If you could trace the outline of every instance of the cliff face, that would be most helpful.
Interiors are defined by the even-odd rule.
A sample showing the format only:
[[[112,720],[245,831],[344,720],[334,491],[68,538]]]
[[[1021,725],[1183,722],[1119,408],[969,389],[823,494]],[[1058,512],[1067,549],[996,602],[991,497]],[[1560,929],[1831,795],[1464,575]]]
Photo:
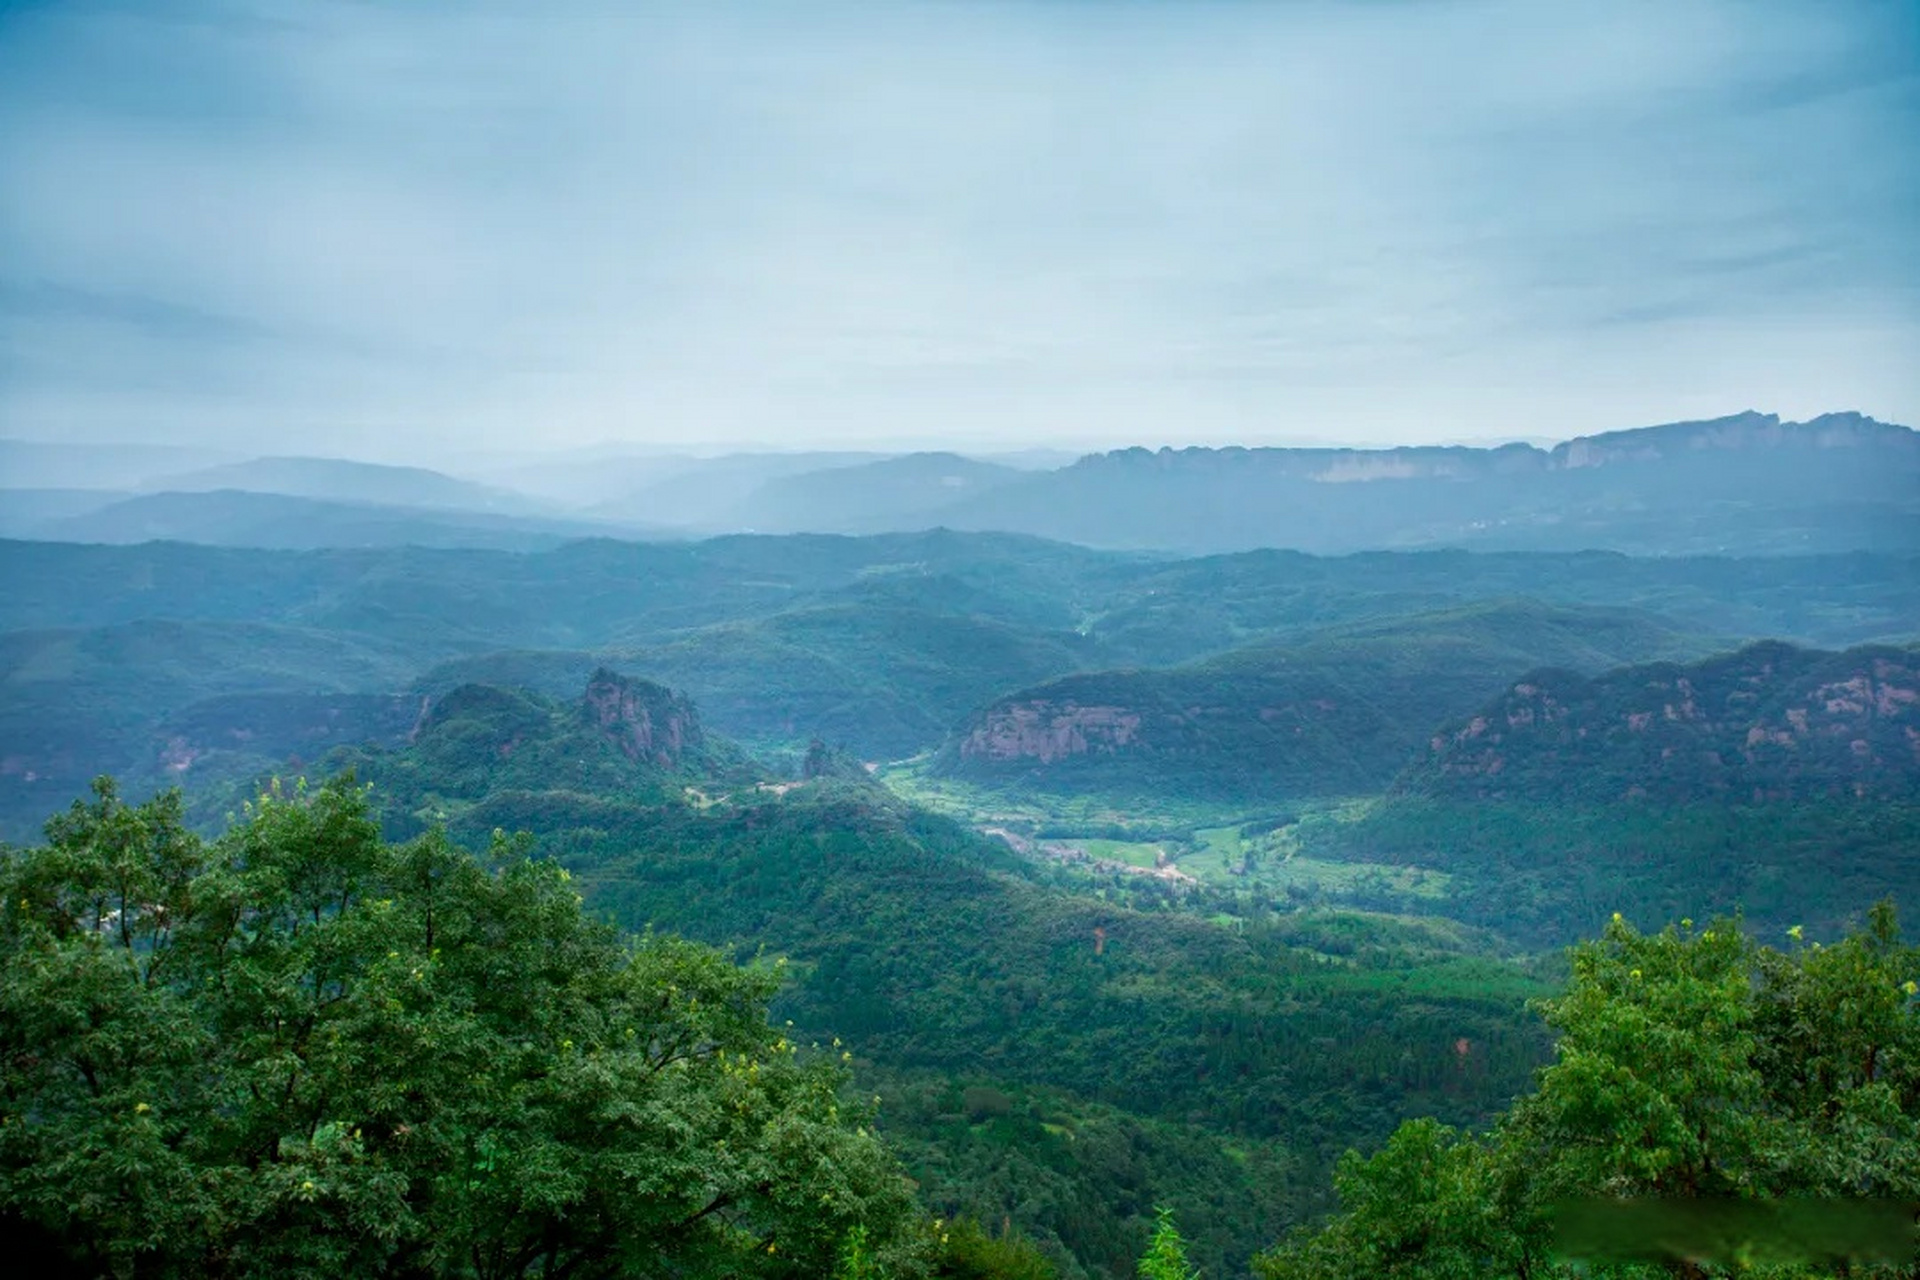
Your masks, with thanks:
[[[1037,700],[1002,704],[989,709],[978,724],[961,740],[959,751],[963,759],[1001,762],[1028,759],[1046,764],[1090,752],[1113,752],[1137,741],[1142,721],[1138,712],[1115,706],[1086,706]]]
[[[589,680],[582,702],[582,716],[630,760],[647,762],[663,768],[676,768],[686,756],[704,746],[704,735],[692,702],[658,684],[619,675],[602,667]]]
[[[1696,666],[1636,666],[1588,681],[1564,672],[1539,672],[1518,683],[1480,713],[1432,737],[1425,757],[1403,780],[1403,789],[1443,795],[1492,798],[1688,799],[1708,795],[1752,801],[1831,795],[1920,796],[1920,651],[1871,646],[1834,655],[1768,642]]]
[[[1395,742],[1378,709],[1324,668],[1295,670],[1282,658],[1229,674],[1210,667],[1074,675],[995,703],[977,712],[936,761],[938,771],[986,782],[1136,794],[1210,795],[1240,799],[1353,791],[1386,784],[1398,766],[1404,746]]]

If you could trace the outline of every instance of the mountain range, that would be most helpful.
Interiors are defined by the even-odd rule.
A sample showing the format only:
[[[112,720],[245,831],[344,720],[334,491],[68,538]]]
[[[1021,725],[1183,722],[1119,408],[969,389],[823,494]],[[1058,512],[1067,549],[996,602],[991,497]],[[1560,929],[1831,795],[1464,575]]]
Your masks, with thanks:
[[[708,536],[730,532],[871,534],[940,528],[1022,533],[1096,547],[1200,554],[1283,547],[1333,555],[1367,549],[1619,550],[1639,554],[1771,554],[1920,548],[1920,434],[1853,412],[1827,414],[1799,423],[1752,410],[1727,417],[1582,436],[1545,449],[1524,442],[1490,447],[1126,449],[1088,455],[1063,466],[1041,456],[999,460],[944,453],[760,453],[707,457],[638,455],[523,463],[519,471],[476,462],[477,480],[429,469],[282,456],[179,466],[197,455],[0,442],[1,534],[114,543],[164,537],[226,545],[334,545],[549,546],[569,536]],[[319,521],[327,542],[289,531]],[[314,509],[314,501],[370,510]]]

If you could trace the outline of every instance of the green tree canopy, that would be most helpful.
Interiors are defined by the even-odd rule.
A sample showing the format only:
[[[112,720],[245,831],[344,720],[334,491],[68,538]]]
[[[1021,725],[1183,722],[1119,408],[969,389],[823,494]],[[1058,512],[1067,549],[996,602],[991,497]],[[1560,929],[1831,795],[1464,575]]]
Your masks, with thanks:
[[[1142,1280],[1198,1280],[1199,1272],[1189,1264],[1186,1253],[1186,1242],[1179,1232],[1171,1210],[1163,1207],[1156,1211],[1155,1229],[1147,1249],[1139,1262],[1138,1273]]]
[[[1683,1242],[1635,1261],[1608,1254],[1579,1274],[1732,1274],[1811,1276],[1876,1274],[1888,1255],[1862,1249],[1890,1219],[1903,1228],[1911,1252],[1910,1222],[1878,1207],[1920,1200],[1920,951],[1901,943],[1892,907],[1883,902],[1862,929],[1835,945],[1803,944],[1797,927],[1781,948],[1759,944],[1734,919],[1697,930],[1690,921],[1644,936],[1616,916],[1600,938],[1573,948],[1569,989],[1537,1006],[1559,1034],[1556,1061],[1486,1136],[1462,1134],[1424,1119],[1407,1123],[1371,1158],[1348,1153],[1335,1178],[1342,1209],[1319,1231],[1302,1231],[1257,1263],[1265,1280],[1357,1280],[1361,1277],[1535,1277],[1576,1274],[1554,1250],[1579,1213],[1645,1213],[1634,1230]]]
[[[484,863],[433,834],[401,846],[383,842],[357,788],[337,783],[310,795],[264,797],[221,838],[207,843],[185,828],[175,795],[132,808],[103,780],[94,799],[49,822],[47,844],[0,858],[0,1224],[75,1273],[156,1276],[828,1276],[854,1235],[877,1275],[916,1271],[929,1244],[906,1185],[860,1110],[841,1100],[838,1067],[797,1051],[765,1018],[778,966],[739,967],[709,948],[659,936],[626,941],[586,917],[564,871],[501,840]]]

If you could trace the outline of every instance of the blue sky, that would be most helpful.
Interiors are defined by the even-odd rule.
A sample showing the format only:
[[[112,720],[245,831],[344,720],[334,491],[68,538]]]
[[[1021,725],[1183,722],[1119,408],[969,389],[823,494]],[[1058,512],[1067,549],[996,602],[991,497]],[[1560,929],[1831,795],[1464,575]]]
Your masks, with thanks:
[[[67,0],[0,8],[0,434],[423,459],[454,449],[540,449],[606,441],[986,447],[1333,440],[1371,443],[1571,434],[1759,407],[1798,417],[1836,408],[1920,421],[1920,6],[1900,2],[1417,0],[996,0],[627,4],[253,0]]]

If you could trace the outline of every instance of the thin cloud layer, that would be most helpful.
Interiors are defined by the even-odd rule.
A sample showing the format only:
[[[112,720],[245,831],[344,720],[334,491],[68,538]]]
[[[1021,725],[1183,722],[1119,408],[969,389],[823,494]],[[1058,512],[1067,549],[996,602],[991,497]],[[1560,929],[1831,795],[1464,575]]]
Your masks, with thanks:
[[[999,3],[526,5],[76,0],[0,10],[0,432],[418,458],[450,448],[522,449],[607,441],[996,446],[1317,438],[1380,442],[1576,432],[1757,406],[1796,416],[1842,407],[1920,422],[1920,16],[1905,2],[1700,0],[1548,6],[1525,0],[1330,0],[1297,4],[1012,0]]]

